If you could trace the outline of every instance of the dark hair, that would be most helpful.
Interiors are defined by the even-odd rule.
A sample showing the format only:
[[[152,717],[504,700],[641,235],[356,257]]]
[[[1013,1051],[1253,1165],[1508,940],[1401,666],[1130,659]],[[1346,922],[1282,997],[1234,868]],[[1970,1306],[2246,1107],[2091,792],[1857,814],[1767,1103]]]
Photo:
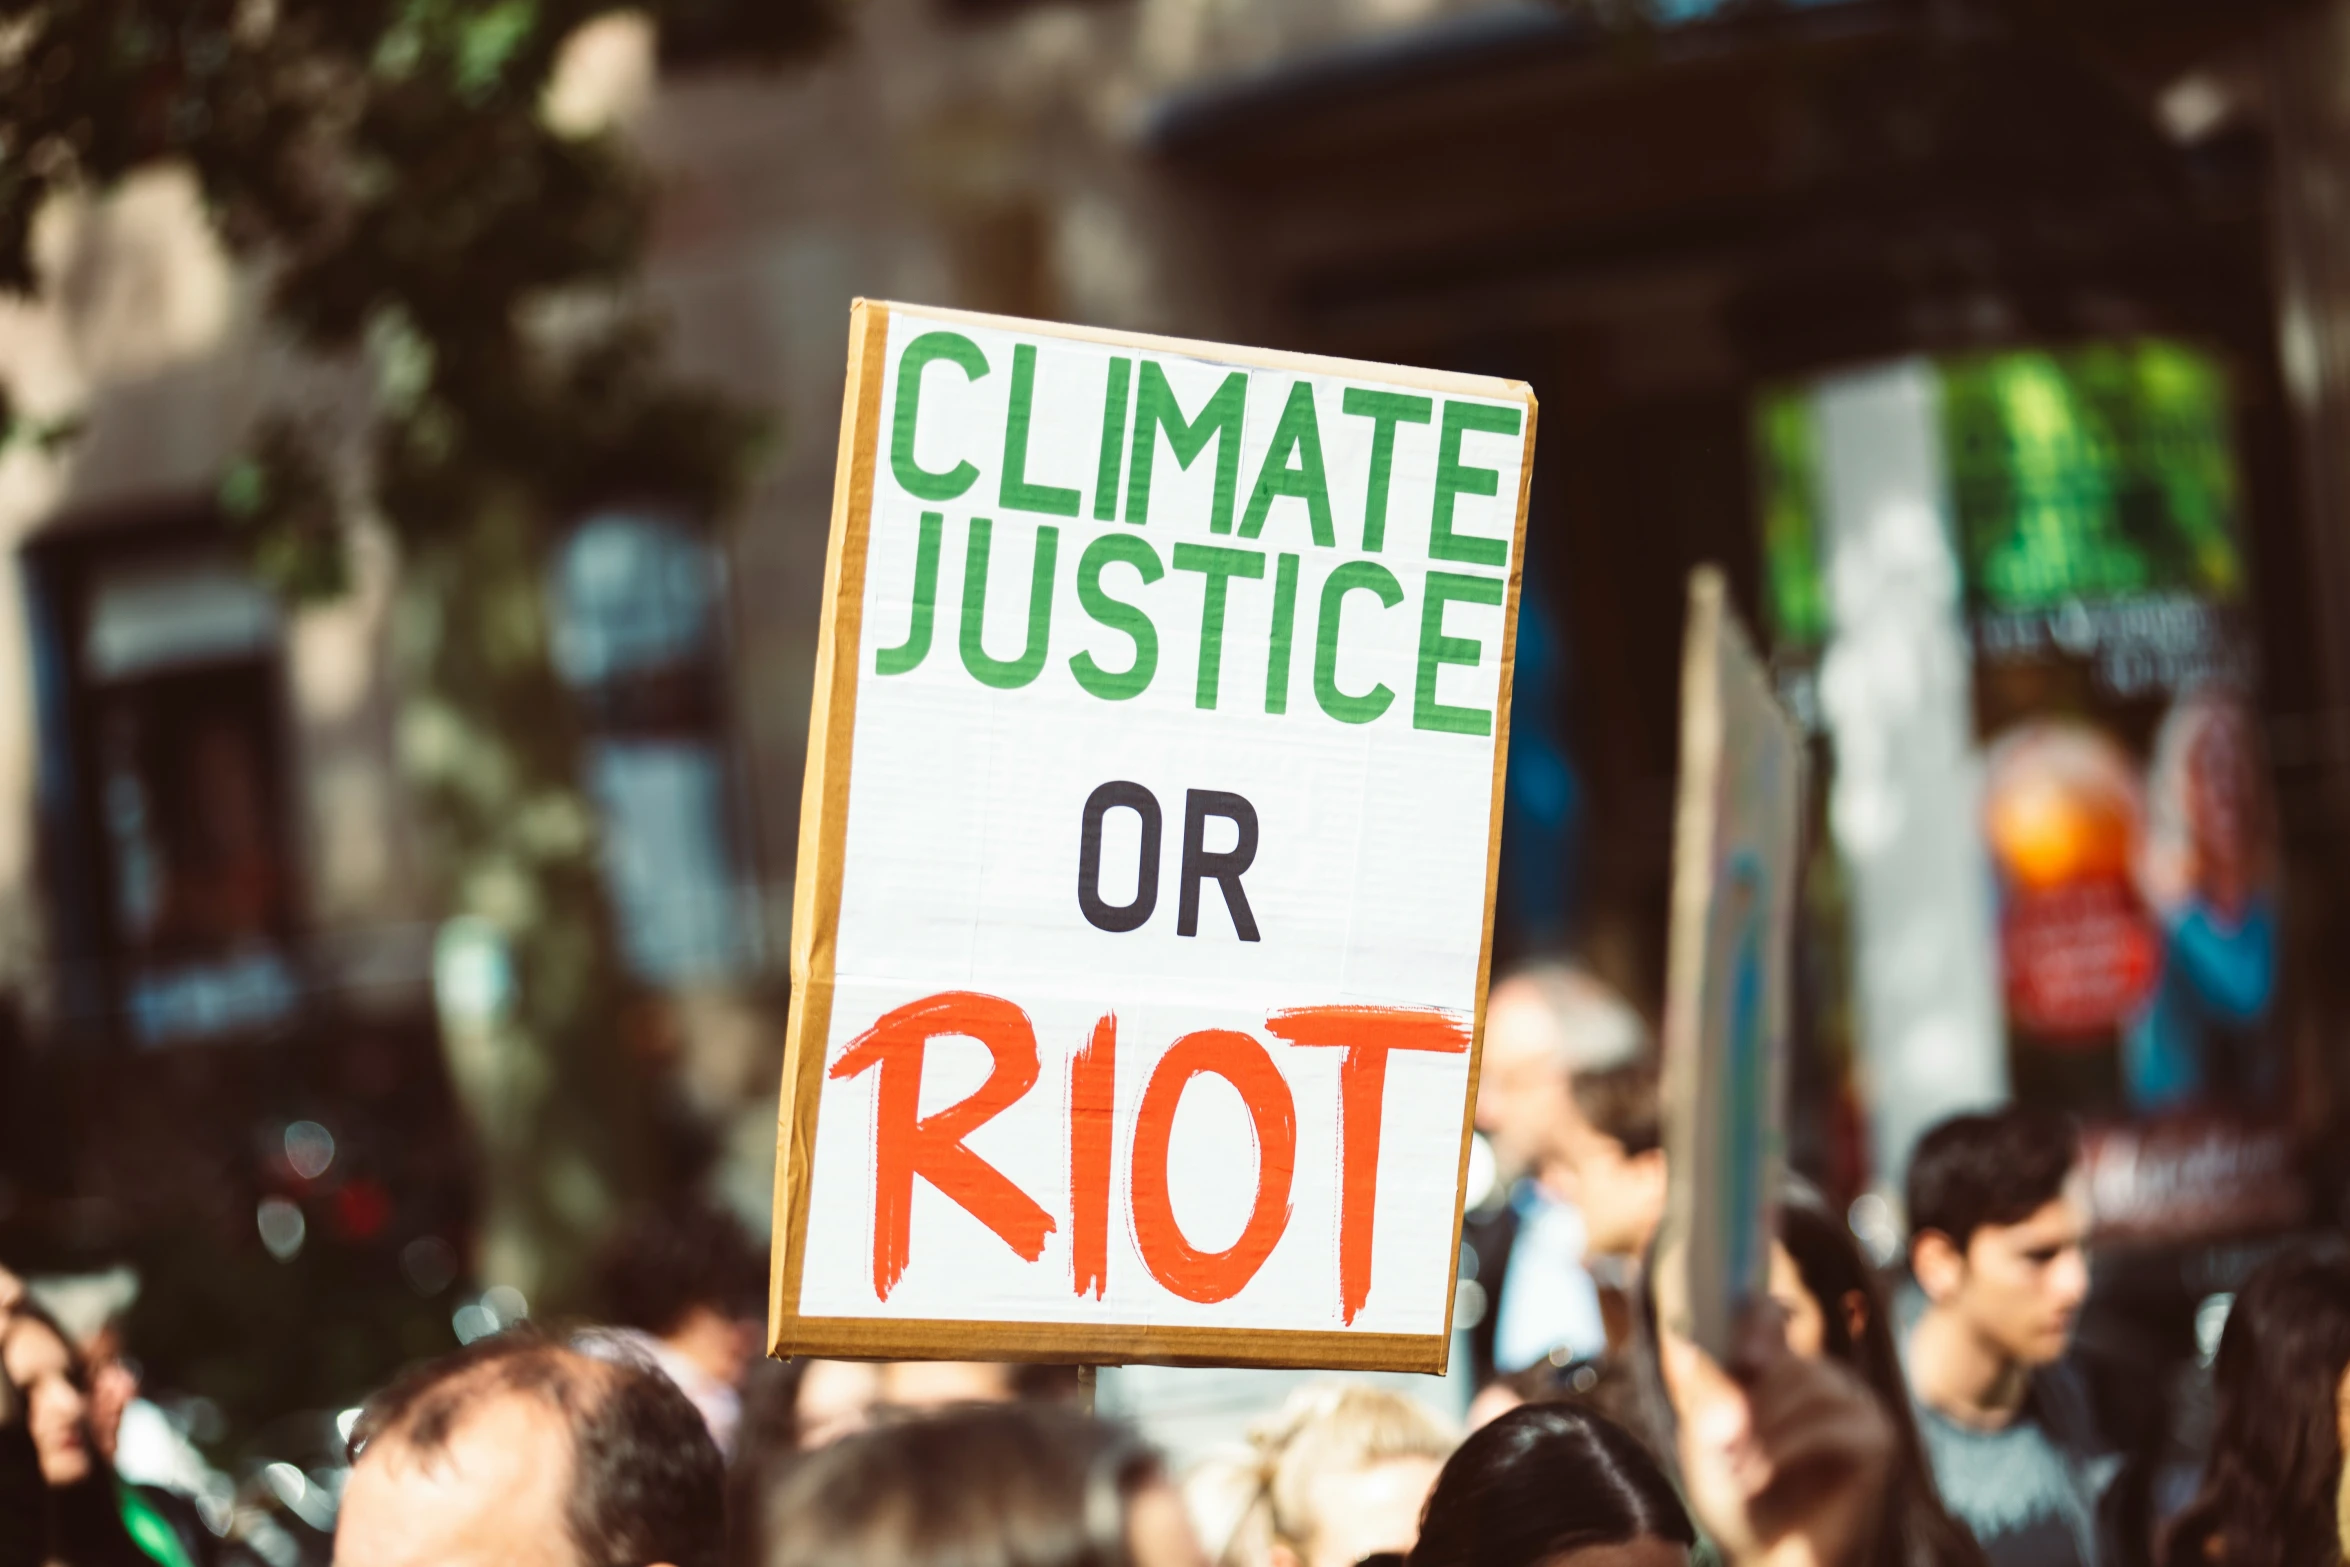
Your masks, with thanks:
[[[1791,1175],[1783,1184],[1778,1203],[1778,1238],[1795,1264],[1801,1285],[1818,1305],[1823,1320],[1822,1355],[1850,1367],[1869,1386],[1894,1429],[1897,1461],[1888,1482],[1877,1538],[1864,1561],[1871,1567],[1984,1567],[1986,1559],[1974,1535],[1943,1506],[1919,1436],[1886,1298],[1875,1274],[1834,1212],[1809,1184]],[[1653,1252],[1636,1288],[1634,1323],[1638,1397],[1654,1450],[1676,1474],[1677,1417],[1663,1383],[1659,1353]],[[1857,1289],[1866,1299],[1866,1321],[1856,1338],[1843,1309],[1843,1300]]]
[[[1944,1121],[1925,1134],[1912,1155],[1905,1189],[1912,1242],[1928,1231],[1941,1233],[1964,1253],[1978,1228],[2017,1224],[2059,1196],[2079,1156],[2078,1135],[2070,1121],[2052,1113],[2018,1105],[1987,1113],[1963,1115]]]
[[[1514,1408],[1469,1436],[1440,1471],[1425,1508],[1419,1538],[1408,1558],[1408,1567],[1531,1567],[1570,1550],[1653,1538],[1694,1547],[1696,1533],[1665,1472],[1633,1436],[1602,1416],[1571,1405],[1545,1404]]]
[[[566,1519],[583,1567],[639,1567],[662,1561],[681,1567],[720,1567],[724,1538],[722,1462],[701,1415],[668,1378],[648,1365],[590,1357],[522,1330],[495,1336],[408,1371],[369,1401],[352,1432],[350,1451],[355,1462],[368,1447],[388,1438],[428,1454],[444,1447],[467,1413],[484,1401],[502,1396],[532,1398],[561,1414],[571,1438],[573,1463]]]
[[[1606,1070],[1574,1073],[1570,1092],[1579,1112],[1594,1129],[1622,1144],[1626,1157],[1636,1156],[1662,1147],[1661,1069],[1658,1060],[1650,1053],[1634,1060]]]
[[[599,1250],[595,1268],[597,1290],[607,1321],[660,1336],[676,1330],[695,1307],[705,1307],[731,1318],[762,1314],[767,1283],[765,1258],[734,1215],[702,1202],[637,1211],[619,1226]]]
[[[2335,1400],[2350,1362],[2350,1255],[2332,1246],[2292,1250],[2266,1261],[2244,1284],[2231,1308],[2213,1366],[2215,1416],[2208,1468],[2200,1492],[2167,1530],[2158,1556],[2165,1563],[2238,1567],[2330,1567],[2341,1560],[2336,1517],[2336,1491],[2344,1462]]]
[[[1067,1409],[1037,1404],[970,1405],[873,1427],[805,1456],[786,1471],[770,1494],[763,1527],[765,1567],[1127,1567],[1126,1510],[1134,1493],[1163,1474],[1157,1454],[1122,1428]]]
[[[1844,1222],[1808,1184],[1791,1179],[1784,1184],[1779,1198],[1779,1238],[1793,1261],[1803,1289],[1816,1302],[1823,1320],[1822,1353],[1854,1370],[1871,1389],[1893,1427],[1896,1449],[1895,1469],[1889,1478],[1878,1547],[1869,1560],[1879,1564],[1930,1564],[1934,1567],[1983,1567],[1986,1559],[1972,1533],[1949,1513],[1940,1498],[1918,1432],[1884,1291]],[[1864,1298],[1866,1319],[1856,1338],[1842,1303],[1856,1291]]]
[[[82,1480],[61,1488],[40,1484],[46,1510],[47,1549],[38,1559],[53,1560],[75,1567],[151,1567],[150,1559],[134,1542],[122,1518],[115,1473],[85,1429],[89,1472]],[[85,1394],[90,1386],[85,1358],[71,1335],[51,1313],[28,1295],[15,1304],[12,1331],[30,1322],[53,1335],[66,1352],[69,1380]],[[20,1412],[30,1446],[30,1403]]]
[[[11,1311],[13,1321],[11,1325],[29,1322],[36,1324],[57,1339],[64,1349],[68,1365],[67,1376],[76,1388],[86,1394],[89,1390],[89,1372],[86,1358],[74,1338],[52,1312],[29,1292],[17,1300]]]

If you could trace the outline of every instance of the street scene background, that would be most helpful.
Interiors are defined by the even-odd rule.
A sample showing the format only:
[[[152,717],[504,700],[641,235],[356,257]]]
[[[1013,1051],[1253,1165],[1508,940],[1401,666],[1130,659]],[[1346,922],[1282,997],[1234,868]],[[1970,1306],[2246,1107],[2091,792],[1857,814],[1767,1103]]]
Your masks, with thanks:
[[[0,179],[0,535],[16,570],[0,602],[0,1259],[135,1385],[150,1446],[227,1548],[279,1567],[328,1560],[351,1410],[400,1367],[516,1325],[627,1324],[630,1277],[683,1278],[731,1331],[730,1418],[818,1423],[817,1381],[859,1377],[847,1404],[1077,1392],[1073,1368],[759,1366],[798,827],[850,300],[893,299],[1525,379],[1541,405],[1511,723],[1493,973],[1568,961],[1661,1022],[1685,581],[1717,563],[1810,747],[1788,1104],[1790,1162],[1889,1277],[1905,1254],[1902,1181],[1919,1135],[1951,1114],[2015,1101],[2076,1119],[2098,1250],[2080,1335],[2121,1388],[2193,1408],[2228,1296],[2277,1247],[2350,1220],[2350,463],[2350,3],[2319,0],[905,0],[597,7],[404,3],[344,7],[0,5]],[[1139,1367],[1103,1371],[1099,1398],[1184,1460],[1214,1455],[1308,1376]],[[1460,1278],[1451,1375],[1387,1380],[1450,1421],[1496,1371],[1497,1278]],[[1520,1170],[1482,1143],[1469,1204],[1498,1212]]]

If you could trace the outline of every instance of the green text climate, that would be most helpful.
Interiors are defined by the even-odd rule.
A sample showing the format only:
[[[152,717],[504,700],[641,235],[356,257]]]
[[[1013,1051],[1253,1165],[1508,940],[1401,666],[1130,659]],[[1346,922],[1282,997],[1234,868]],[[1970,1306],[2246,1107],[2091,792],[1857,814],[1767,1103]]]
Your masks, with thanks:
[[[1350,387],[1342,395],[1343,415],[1370,421],[1372,436],[1362,517],[1333,516],[1316,401],[1303,378],[1289,383],[1269,448],[1242,496],[1241,445],[1251,376],[1236,368],[1195,408],[1186,413],[1159,362],[1138,356],[1108,360],[1091,518],[1143,528],[1150,524],[1153,471],[1166,456],[1182,469],[1212,463],[1208,531],[1241,542],[1156,544],[1139,531],[1095,535],[1065,571],[1058,526],[1038,525],[1028,573],[1025,643],[1009,659],[990,654],[980,640],[996,534],[989,515],[969,519],[957,648],[968,674],[995,690],[1019,689],[1037,678],[1048,662],[1055,595],[1073,594],[1082,613],[1132,642],[1132,659],[1122,668],[1105,668],[1085,651],[1067,660],[1078,686],[1101,701],[1131,700],[1149,687],[1159,663],[1160,630],[1141,607],[1111,595],[1101,577],[1112,563],[1130,565],[1146,586],[1174,570],[1203,578],[1195,702],[1203,710],[1219,706],[1226,609],[1233,580],[1270,581],[1272,605],[1264,712],[1286,713],[1301,634],[1309,645],[1312,699],[1333,720],[1360,725],[1382,718],[1396,698],[1384,683],[1348,692],[1337,679],[1341,637],[1363,617],[1406,610],[1407,582],[1382,561],[1397,427],[1435,423],[1439,432],[1428,555],[1440,565],[1419,573],[1417,674],[1411,712],[1416,729],[1489,736],[1491,712],[1437,700],[1438,673],[1446,665],[1477,667],[1490,649],[1477,639],[1445,634],[1447,606],[1504,604],[1510,541],[1454,531],[1458,498],[1497,496],[1500,473],[1462,460],[1463,437],[1473,432],[1518,437],[1525,418],[1521,407]],[[898,485],[919,501],[945,503],[964,498],[983,478],[973,461],[931,471],[916,460],[925,371],[936,364],[976,381],[994,370],[977,344],[960,333],[937,329],[912,339],[900,359],[887,456]],[[1033,482],[1028,473],[1037,348],[1014,347],[995,510],[1053,517],[1081,517],[1087,498],[1077,489]],[[918,667],[931,652],[945,513],[921,512],[907,639],[876,654],[876,673],[899,676]],[[1360,548],[1326,575],[1314,602],[1300,609],[1300,554],[1245,547],[1260,536],[1276,499],[1302,501],[1316,550],[1342,550],[1342,528]]]

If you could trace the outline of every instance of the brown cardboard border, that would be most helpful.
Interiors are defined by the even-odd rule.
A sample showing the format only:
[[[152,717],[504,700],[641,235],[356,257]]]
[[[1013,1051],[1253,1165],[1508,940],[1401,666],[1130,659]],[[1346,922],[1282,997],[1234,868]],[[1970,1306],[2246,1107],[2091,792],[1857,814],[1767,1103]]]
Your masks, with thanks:
[[[1698,1098],[1698,1037],[1703,1025],[1705,938],[1712,895],[1714,845],[1721,781],[1724,724],[1720,650],[1727,597],[1726,582],[1719,568],[1705,563],[1690,572],[1680,675],[1681,712],[1668,921],[1666,996],[1663,1023],[1663,1082],[1668,1170],[1694,1168],[1690,1140],[1697,1132],[1688,1109]],[[1684,1179],[1669,1183],[1662,1232],[1672,1243],[1690,1234],[1696,1194]],[[1677,1243],[1658,1246],[1659,1267],[1677,1271],[1685,1267],[1685,1253]],[[1686,1285],[1676,1292],[1687,1300]],[[1686,1322],[1672,1325],[1686,1333]]]
[[[1512,697],[1514,690],[1515,655],[1539,404],[1530,387],[1522,387],[1526,420],[1520,489],[1506,598],[1501,677],[1496,699],[1493,778],[1490,813],[1485,917],[1480,949],[1467,1097],[1464,1105],[1460,1163],[1456,1178],[1456,1207],[1452,1250],[1454,1274],[1453,1289],[1446,1302],[1444,1344],[1448,1356],[1452,1338],[1452,1318],[1458,1295],[1458,1262],[1465,1219],[1467,1169],[1471,1153],[1491,971]]]
[[[872,1318],[803,1317],[795,1320],[791,1353],[846,1359],[963,1358],[1105,1365],[1136,1363],[1401,1371],[1441,1374],[1445,1366],[1445,1342],[1431,1335],[1088,1324]]]
[[[888,322],[894,311],[950,322],[1155,351],[1213,362],[1341,376],[1522,404],[1526,411],[1520,489],[1506,594],[1502,674],[1497,694],[1484,919],[1455,1197],[1452,1258],[1455,1284],[1489,984],[1516,639],[1539,407],[1530,386],[1518,381],[926,307],[903,306],[854,300],[800,829],[791,961],[793,982],[779,1110],[776,1209],[779,1222],[770,1287],[770,1353],[850,1358],[985,1358],[1058,1362],[1244,1365],[1444,1373],[1450,1357],[1453,1297],[1449,1293],[1440,1335],[919,1319],[803,1317],[798,1313],[810,1195],[803,1172],[811,1167],[833,991],[869,524],[875,479]]]
[[[942,321],[1037,336],[1060,338],[1156,352],[1215,363],[1355,378],[1501,401],[1525,400],[1531,406],[1534,396],[1526,383],[1501,377],[1400,366],[1378,362],[1238,345],[936,307],[891,304],[879,307]]]
[[[810,1192],[803,1172],[811,1168],[825,1044],[829,1030],[842,877],[865,573],[889,308],[860,298],[852,301],[850,340],[804,782],[791,949],[792,985],[779,1109],[776,1208],[782,1233],[771,1251],[770,1350],[783,1354],[786,1329],[797,1319]]]

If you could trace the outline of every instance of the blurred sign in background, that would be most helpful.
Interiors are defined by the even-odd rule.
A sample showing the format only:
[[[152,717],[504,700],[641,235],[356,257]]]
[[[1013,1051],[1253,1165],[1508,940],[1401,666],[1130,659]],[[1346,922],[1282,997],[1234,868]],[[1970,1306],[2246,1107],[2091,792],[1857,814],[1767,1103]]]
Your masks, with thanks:
[[[2254,703],[2259,681],[2229,372],[2213,354],[2172,340],[2135,338],[1901,361],[1764,391],[1758,405],[1767,582],[1785,686],[1827,735],[1837,771],[1827,815],[1838,858],[1819,873],[1851,885],[1857,1034],[1876,1073],[1870,1119],[1878,1167],[1899,1167],[1904,1137],[1954,1109],[2009,1092],[2096,1120],[2219,1112],[2257,1124],[2283,1115],[2291,1073],[2275,1010],[2280,945],[2275,806]],[[1962,927],[1922,964],[1919,935],[1982,903],[1996,940]],[[2196,1234],[2226,1223],[2228,1206],[2201,1201],[2177,1219]]]

